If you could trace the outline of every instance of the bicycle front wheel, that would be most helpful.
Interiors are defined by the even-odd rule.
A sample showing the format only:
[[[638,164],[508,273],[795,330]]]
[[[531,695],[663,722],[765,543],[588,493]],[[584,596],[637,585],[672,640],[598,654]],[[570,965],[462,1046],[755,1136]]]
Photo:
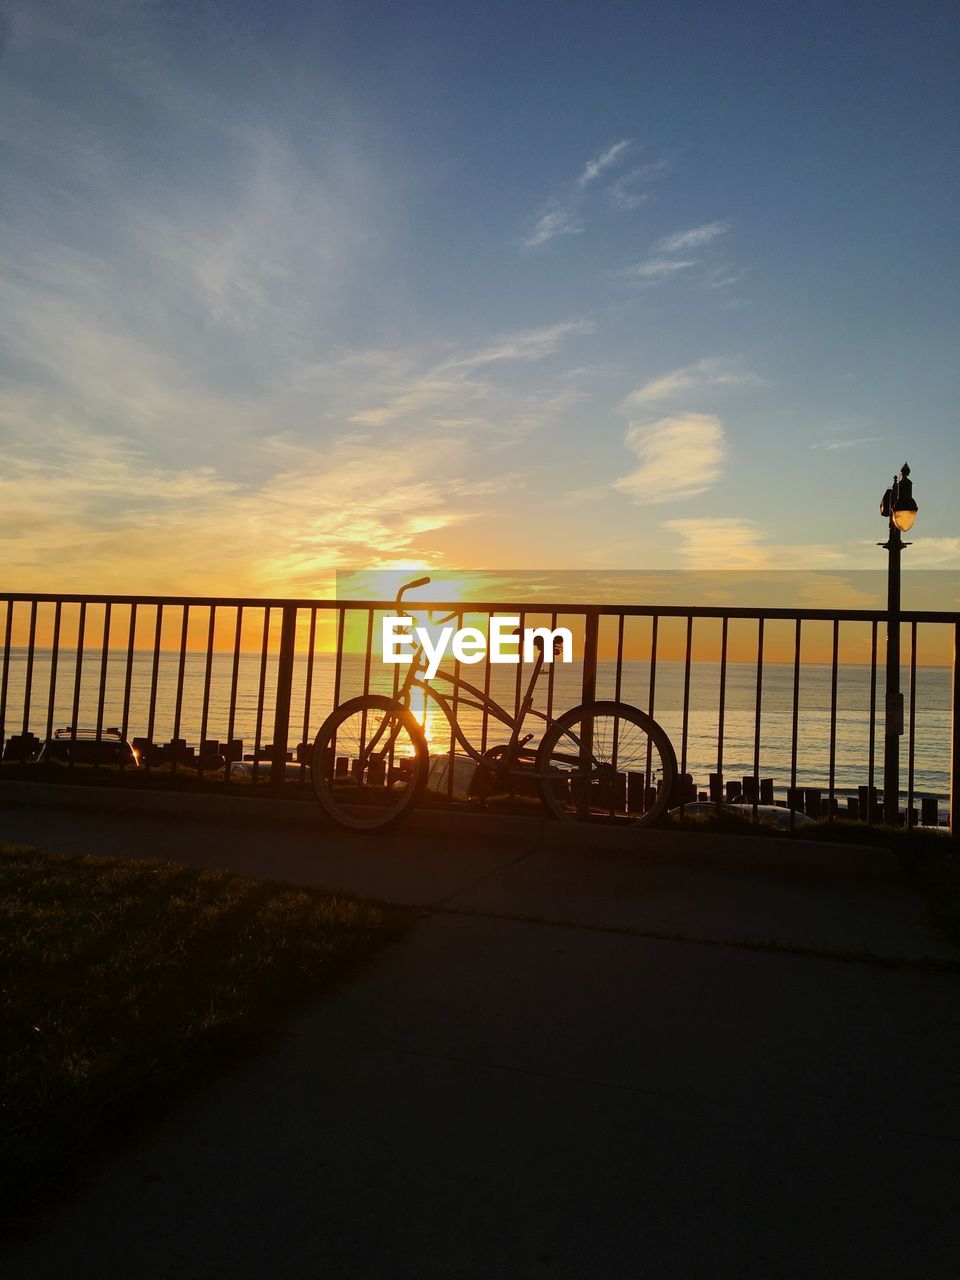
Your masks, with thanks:
[[[676,757],[667,734],[649,715],[625,703],[597,702],[572,709],[555,721],[546,730],[537,753],[536,773],[542,775],[541,792],[545,807],[558,819],[646,826],[656,822],[669,807],[677,776]]]
[[[428,778],[429,752],[421,727],[409,709],[387,697],[372,694],[353,698],[336,709],[322,725],[313,747],[311,776],[317,799],[328,816],[345,828],[356,830],[383,829],[401,820],[415,804]]]

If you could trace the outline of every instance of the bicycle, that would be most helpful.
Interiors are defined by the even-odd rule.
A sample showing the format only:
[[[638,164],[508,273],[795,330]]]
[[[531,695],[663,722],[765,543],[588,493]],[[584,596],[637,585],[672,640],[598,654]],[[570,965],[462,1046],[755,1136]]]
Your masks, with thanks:
[[[406,674],[393,697],[369,692],[344,702],[326,718],[314,741],[310,772],[316,796],[326,814],[345,828],[356,830],[384,829],[402,820],[417,803],[427,785],[431,757],[422,725],[411,709],[411,690],[420,689],[425,713],[427,699],[433,699],[450,725],[453,740],[476,765],[468,792],[478,806],[500,789],[537,786],[545,809],[558,819],[647,827],[659,819],[670,804],[678,773],[673,745],[660,725],[640,709],[620,701],[594,701],[553,717],[533,708],[534,691],[545,661],[543,637],[536,636],[536,652],[527,689],[514,716],[483,690],[440,669],[435,676],[454,685],[457,704],[477,709],[510,729],[508,741],[481,752],[464,736],[448,696],[420,677],[426,666],[422,645],[416,645]],[[411,617],[402,606],[404,593],[429,584],[426,576],[403,585],[396,597],[397,616]],[[527,746],[536,735],[522,732],[528,716],[545,722],[537,748]],[[460,610],[437,621],[438,626],[462,617]],[[454,751],[449,751],[449,767],[453,769]],[[554,657],[559,649],[559,638],[554,638]]]

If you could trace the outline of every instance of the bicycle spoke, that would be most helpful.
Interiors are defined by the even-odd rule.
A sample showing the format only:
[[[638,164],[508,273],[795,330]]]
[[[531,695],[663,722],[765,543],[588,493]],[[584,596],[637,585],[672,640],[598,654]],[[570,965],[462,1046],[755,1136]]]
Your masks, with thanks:
[[[427,750],[415,720],[401,704],[374,694],[352,700],[328,718],[318,735],[314,749],[314,788],[326,812],[347,826],[368,828],[386,825],[407,811],[426,778]]]
[[[672,753],[661,730],[634,709],[614,704],[602,704],[607,710],[593,714],[572,714],[573,718],[563,718],[545,735],[538,771],[556,776],[556,780],[544,783],[544,800],[558,816],[595,820],[643,822],[665,809],[673,776]]]

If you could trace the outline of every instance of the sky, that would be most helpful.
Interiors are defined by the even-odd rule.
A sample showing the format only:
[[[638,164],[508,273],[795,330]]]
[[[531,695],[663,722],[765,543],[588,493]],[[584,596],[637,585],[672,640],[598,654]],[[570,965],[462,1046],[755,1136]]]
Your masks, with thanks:
[[[381,566],[596,570],[881,568],[879,497],[906,458],[921,511],[904,568],[960,568],[957,256],[958,21],[950,3],[513,3],[14,3],[7,6],[0,56],[0,108],[5,125],[0,178],[0,548],[7,590],[329,596],[336,571]]]

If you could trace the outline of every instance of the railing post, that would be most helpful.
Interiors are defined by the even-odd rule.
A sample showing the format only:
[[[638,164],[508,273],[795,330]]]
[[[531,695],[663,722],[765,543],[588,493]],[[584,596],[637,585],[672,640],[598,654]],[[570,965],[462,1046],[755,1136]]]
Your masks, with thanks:
[[[584,704],[595,701],[597,672],[599,617],[597,613],[592,612],[585,615],[585,628],[581,699]]]
[[[960,839],[960,622],[956,622],[954,632],[954,652],[952,684],[951,751],[949,831],[952,837]]]
[[[599,614],[593,612],[585,614],[585,627],[581,693],[582,703],[586,705],[595,702],[598,652]],[[587,774],[592,768],[593,734],[593,725],[591,720],[586,719],[582,722],[579,761],[579,771]],[[579,783],[577,793],[578,811],[583,817],[589,809],[590,799],[590,781]]]
[[[282,618],[280,644],[278,659],[277,681],[273,735],[273,757],[271,765],[271,783],[280,785],[284,781],[289,728],[296,631],[297,609],[295,605],[285,604],[282,608]]]

